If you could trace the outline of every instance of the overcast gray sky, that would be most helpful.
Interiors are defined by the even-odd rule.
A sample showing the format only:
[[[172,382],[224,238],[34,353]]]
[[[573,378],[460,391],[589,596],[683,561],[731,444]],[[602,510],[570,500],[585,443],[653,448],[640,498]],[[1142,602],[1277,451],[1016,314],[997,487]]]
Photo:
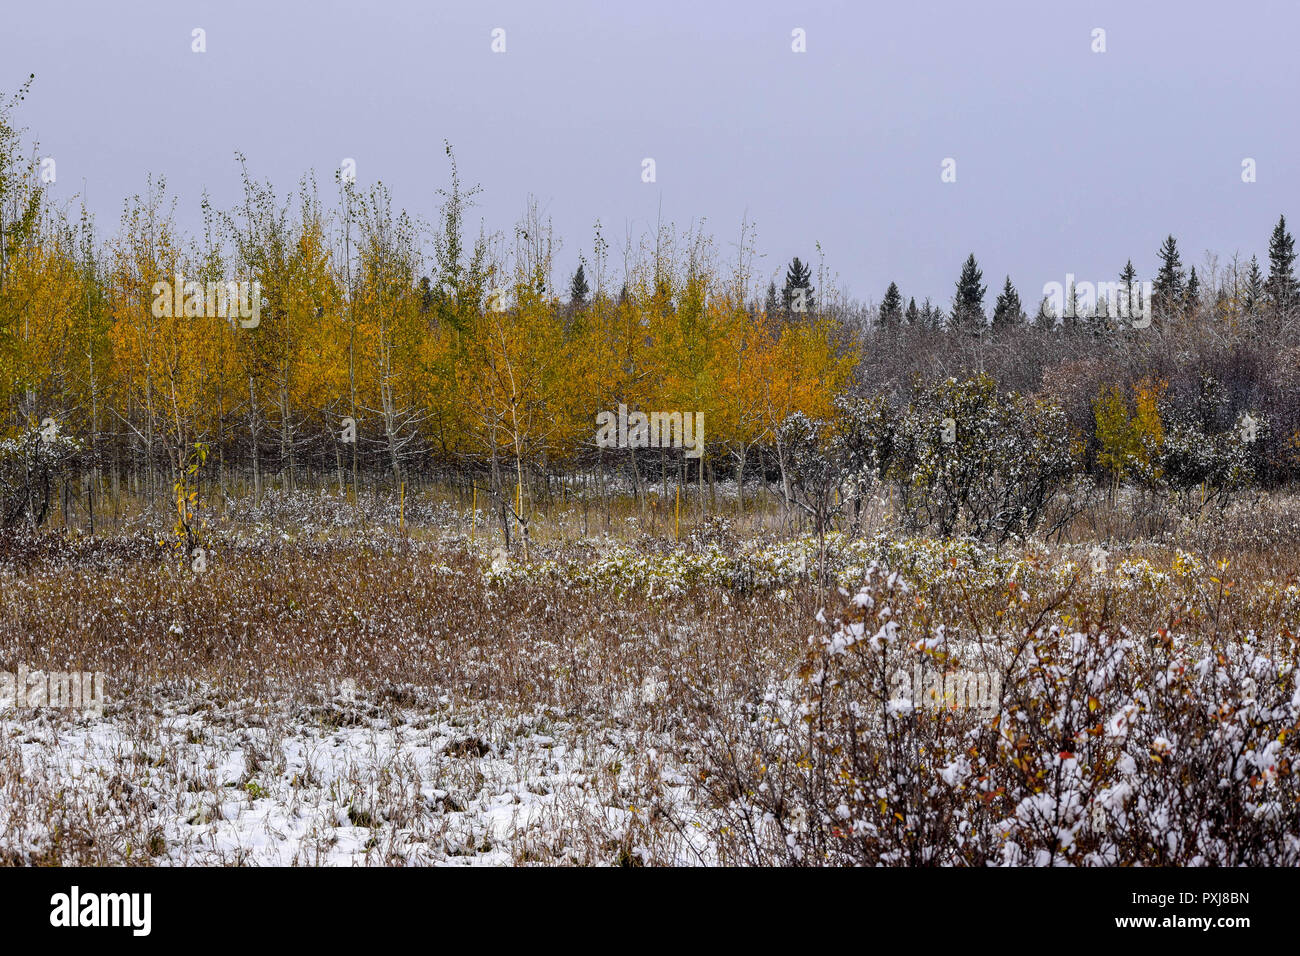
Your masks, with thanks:
[[[115,230],[123,198],[142,190],[147,172],[166,175],[183,225],[195,227],[203,187],[222,205],[237,196],[236,148],[247,154],[251,172],[287,192],[313,168],[327,197],[340,159],[354,156],[360,185],[381,178],[410,212],[431,219],[448,174],[441,141],[453,142],[464,181],[484,187],[476,212],[491,229],[509,230],[534,192],[564,240],[557,271],[571,273],[598,217],[617,251],[626,229],[652,229],[658,213],[682,226],[704,219],[728,256],[745,214],[756,224],[764,274],[822,244],[829,266],[853,295],[877,301],[891,278],[908,294],[948,303],[962,259],[973,250],[993,292],[1009,272],[1029,308],[1047,281],[1112,279],[1128,256],[1148,278],[1162,237],[1172,231],[1192,265],[1207,251],[1261,255],[1279,212],[1300,216],[1296,185],[1300,176],[1300,4],[1296,0],[1104,2],[683,2],[415,2],[277,2],[270,0],[22,3],[0,0],[0,90],[13,91],[31,71],[38,77],[18,119],[57,161],[56,197],[85,192],[103,233]],[[655,158],[657,182],[641,182],[642,158]],[[941,163],[956,159],[957,182],[941,182]],[[505,29],[506,53],[492,53],[492,29]],[[206,53],[190,51],[195,27],[206,30]],[[806,53],[791,51],[793,29],[806,30]],[[1242,183],[1242,160],[1257,163],[1257,182]],[[1097,27],[1105,29],[1106,53],[1092,52]]]

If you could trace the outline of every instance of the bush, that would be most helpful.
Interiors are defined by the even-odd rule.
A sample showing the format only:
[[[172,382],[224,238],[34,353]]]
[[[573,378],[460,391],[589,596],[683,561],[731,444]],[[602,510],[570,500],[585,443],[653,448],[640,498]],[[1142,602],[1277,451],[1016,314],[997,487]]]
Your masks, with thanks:
[[[52,425],[44,429],[30,428],[17,437],[0,441],[0,526],[8,530],[25,521],[36,528],[42,525],[48,513],[54,488],[73,463],[80,450],[77,440],[58,432]]]
[[[1268,426],[1261,416],[1234,417],[1218,383],[1210,378],[1202,378],[1198,399],[1193,402],[1162,401],[1161,416],[1165,423],[1165,433],[1159,457],[1160,471],[1175,499],[1187,507],[1201,508],[1213,504],[1225,504],[1233,492],[1252,483],[1259,469],[1261,451],[1268,443]]]
[[[1055,497],[1069,491],[1083,449],[1073,437],[1062,409],[1049,401],[1012,394],[999,396],[993,379],[984,376],[960,382],[953,378],[919,392],[901,418],[895,442],[891,473],[898,487],[904,523],[914,530],[930,529],[943,536],[965,534],[998,542],[1036,530]]]
[[[715,719],[705,744],[711,766],[704,783],[722,814],[723,844],[730,862],[799,865],[1300,865],[1300,780],[1296,774],[1300,695],[1292,646],[1284,642],[1270,649],[1257,635],[1173,634],[1163,631],[1143,639],[1104,619],[1083,631],[1039,625],[1044,607],[1017,607],[1025,628],[1008,631],[993,603],[968,608],[981,641],[936,624],[898,576],[872,569],[861,589],[813,639],[796,684],[750,704],[742,720]],[[931,699],[926,687],[946,686],[935,675],[980,672],[993,692],[988,712],[969,706],[970,698]],[[922,676],[919,685],[898,680],[898,674]]]

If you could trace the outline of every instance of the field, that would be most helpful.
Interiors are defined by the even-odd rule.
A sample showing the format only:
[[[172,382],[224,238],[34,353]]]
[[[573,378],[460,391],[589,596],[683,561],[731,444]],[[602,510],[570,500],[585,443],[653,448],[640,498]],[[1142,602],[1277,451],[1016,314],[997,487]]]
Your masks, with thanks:
[[[869,502],[859,533],[818,536],[781,513],[771,489],[748,487],[742,512],[734,484],[720,483],[705,510],[566,493],[535,519],[528,558],[462,496],[446,488],[349,500],[326,490],[267,490],[258,506],[243,497],[211,511],[202,570],[176,558],[168,518],[125,503],[91,535],[83,528],[9,533],[0,545],[0,670],[105,673],[102,713],[9,701],[0,718],[0,860],[13,864],[825,864],[934,865],[1295,864],[1300,862],[1300,793],[1293,770],[1300,708],[1295,631],[1300,613],[1300,499],[1284,492],[1236,497],[1219,510],[1185,518],[1164,511],[1135,527],[1145,505],[1134,497],[1095,506],[1049,539],[1022,538],[1003,545],[908,536],[885,497]]]

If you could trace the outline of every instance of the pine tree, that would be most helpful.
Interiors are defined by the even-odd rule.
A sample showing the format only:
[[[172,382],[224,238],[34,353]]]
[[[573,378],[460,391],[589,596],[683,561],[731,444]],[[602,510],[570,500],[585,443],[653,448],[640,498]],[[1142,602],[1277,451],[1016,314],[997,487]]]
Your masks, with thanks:
[[[1159,249],[1159,256],[1161,263],[1153,284],[1153,294],[1156,306],[1163,316],[1177,312],[1183,301],[1185,292],[1185,278],[1175,238],[1170,234]]]
[[[882,326],[888,328],[896,328],[900,323],[903,315],[901,294],[895,282],[891,282],[882,301],[880,308],[880,321]]]
[[[1200,282],[1194,265],[1191,269],[1185,293],[1185,309],[1190,313],[1194,313],[1198,308],[1200,296]]]
[[[1294,239],[1286,230],[1285,216],[1281,216],[1272,234],[1269,246],[1269,275],[1264,288],[1268,302],[1279,315],[1284,315],[1297,306],[1298,294],[1297,282],[1293,269],[1296,256],[1294,249]]]
[[[1130,258],[1119,275],[1120,286],[1115,319],[1120,320],[1127,320],[1131,322],[1135,319],[1141,306],[1137,274]],[[1122,326],[1124,321],[1119,321]]]
[[[590,290],[585,276],[584,265],[580,263],[572,279],[570,290],[570,304],[580,309],[585,304]]]
[[[767,289],[764,307],[764,311],[768,317],[774,318],[781,313],[781,307],[776,285],[774,280],[771,280]]]
[[[914,297],[909,300],[909,304],[905,315],[908,327],[916,327],[920,319],[920,314],[915,301]]]
[[[1083,325],[1086,316],[1082,315],[1078,300],[1077,287],[1072,281],[1066,292],[1062,322],[1063,328],[1077,328]]]
[[[1022,322],[1023,318],[1021,300],[1008,275],[1005,281],[1004,288],[996,300],[992,324],[994,331],[1000,331],[1014,327]]]
[[[783,305],[787,313],[808,313],[813,311],[813,287],[811,283],[811,269],[795,256],[787,271],[782,296]],[[802,289],[802,296],[798,291]]]
[[[1094,336],[1099,336],[1106,332],[1110,326],[1111,312],[1111,304],[1108,296],[1099,289],[1097,295],[1095,304],[1089,324],[1089,329]]]
[[[1036,327],[1042,329],[1051,329],[1055,327],[1058,318],[1052,308],[1048,297],[1044,296],[1040,301],[1038,309],[1033,322]]]
[[[1252,315],[1257,314],[1265,300],[1266,294],[1266,284],[1256,256],[1252,256],[1249,270],[1247,274],[1244,295],[1244,306],[1246,313]]]
[[[928,296],[923,303],[919,315],[919,323],[921,327],[929,329],[936,329],[939,325],[939,320]]]
[[[986,321],[983,304],[987,286],[981,284],[983,275],[972,252],[963,265],[956,287],[952,311],[952,328],[973,333],[983,330]]]

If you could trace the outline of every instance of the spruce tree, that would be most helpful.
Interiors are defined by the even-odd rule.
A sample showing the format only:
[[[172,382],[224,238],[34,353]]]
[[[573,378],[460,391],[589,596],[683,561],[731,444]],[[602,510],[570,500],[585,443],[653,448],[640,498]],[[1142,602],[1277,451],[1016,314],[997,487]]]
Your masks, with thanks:
[[[570,304],[579,308],[584,305],[590,290],[585,276],[584,265],[580,263],[572,279],[570,291]]]
[[[1109,297],[1099,288],[1089,326],[1090,331],[1095,335],[1099,336],[1108,330],[1111,317],[1111,306]]]
[[[1072,281],[1066,291],[1062,324],[1063,328],[1077,328],[1082,326],[1086,317],[1082,315],[1078,302],[1077,286]]]
[[[1044,329],[1051,329],[1055,327],[1058,318],[1052,308],[1048,297],[1044,296],[1040,301],[1038,309],[1034,319],[1034,324],[1037,328]]]
[[[1140,295],[1136,271],[1130,258],[1119,275],[1120,287],[1115,317],[1123,326],[1125,319],[1130,323],[1138,317],[1138,313],[1141,308]]]
[[[1200,297],[1200,282],[1194,265],[1190,271],[1187,286],[1185,292],[1185,296],[1184,309],[1190,313],[1195,312],[1198,306]]]
[[[1160,266],[1153,283],[1153,294],[1156,306],[1163,315],[1174,314],[1182,305],[1185,293],[1185,274],[1183,270],[1175,238],[1170,234],[1159,249]]]
[[[781,307],[776,288],[775,281],[771,280],[767,289],[764,307],[764,311],[769,318],[774,318],[781,314]]]
[[[1136,270],[1129,258],[1124,268],[1119,275],[1120,282],[1126,288],[1130,287],[1137,282],[1137,275]]]
[[[891,282],[882,301],[880,308],[880,322],[883,327],[890,328],[896,328],[900,323],[903,315],[901,294],[895,282]]]
[[[952,312],[952,327],[957,330],[974,333],[982,330],[985,324],[984,301],[987,286],[981,284],[983,275],[972,252],[964,263],[955,290]]]
[[[920,319],[920,314],[914,298],[910,298],[908,307],[906,311],[906,322],[909,327],[916,327]]]
[[[992,322],[992,326],[995,331],[1000,331],[1012,328],[1020,324],[1023,318],[1021,300],[1008,275],[1003,288],[996,301]]]
[[[1247,314],[1257,314],[1265,301],[1266,293],[1266,283],[1257,258],[1253,254],[1245,282],[1244,299],[1244,307]]]
[[[787,313],[813,312],[813,287],[811,283],[811,269],[795,256],[787,271],[781,300]],[[798,290],[803,290],[802,301],[803,309],[798,308]]]
[[[1289,313],[1297,304],[1298,295],[1297,282],[1293,269],[1296,256],[1294,249],[1294,239],[1286,229],[1285,217],[1281,216],[1272,234],[1269,246],[1269,274],[1265,286],[1265,294],[1270,305],[1280,316]]]

